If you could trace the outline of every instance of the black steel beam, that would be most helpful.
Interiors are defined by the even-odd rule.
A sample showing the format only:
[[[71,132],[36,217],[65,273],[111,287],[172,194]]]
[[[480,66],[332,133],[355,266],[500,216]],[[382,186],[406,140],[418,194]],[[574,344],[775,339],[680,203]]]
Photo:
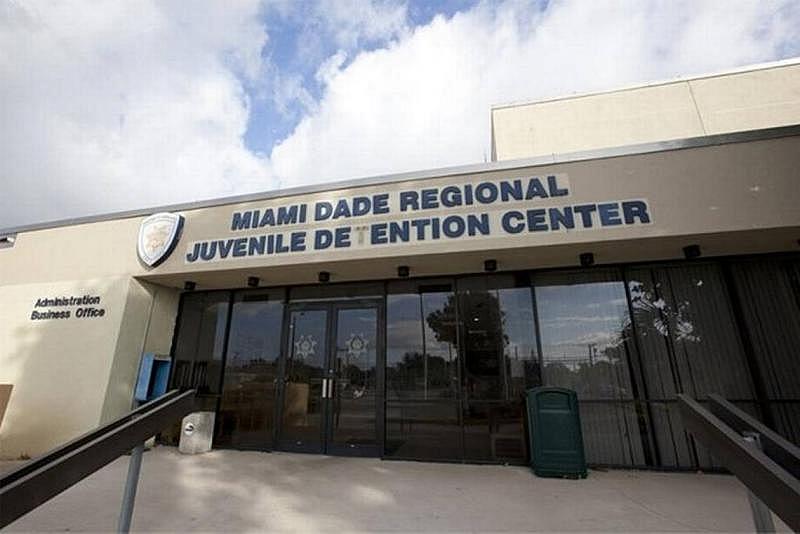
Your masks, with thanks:
[[[754,494],[760,499],[794,531],[800,532],[800,481],[761,451],[746,444],[742,436],[718,417],[711,413],[690,397],[685,395],[678,395],[678,401],[683,422],[688,431],[700,442],[707,447],[716,460],[720,462],[730,471]]]
[[[195,390],[191,390],[181,393],[175,390],[94,431],[88,433],[24,465],[0,478],[0,528],[4,527],[132,449],[169,425],[194,410]]]
[[[800,479],[800,448],[795,445],[750,415],[718,395],[713,394],[709,396],[709,406],[712,413],[740,434],[747,432],[754,432],[759,434],[762,447],[765,454],[789,472],[796,478]]]

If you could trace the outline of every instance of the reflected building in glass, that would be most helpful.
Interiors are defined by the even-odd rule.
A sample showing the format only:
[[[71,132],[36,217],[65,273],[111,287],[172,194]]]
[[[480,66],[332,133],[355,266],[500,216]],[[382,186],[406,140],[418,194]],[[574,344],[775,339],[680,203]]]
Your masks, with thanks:
[[[174,386],[197,386],[205,396],[216,399],[217,423],[215,446],[377,456],[385,458],[465,462],[526,463],[528,454],[524,402],[526,390],[541,385],[564,387],[578,392],[587,460],[594,465],[687,469],[719,467],[705,449],[686,433],[677,412],[676,394],[686,392],[699,399],[717,391],[796,442],[800,439],[800,402],[791,377],[800,376],[793,349],[800,345],[799,259],[794,256],[508,273],[393,281],[378,285],[346,284],[298,288],[186,294],[176,335]]]

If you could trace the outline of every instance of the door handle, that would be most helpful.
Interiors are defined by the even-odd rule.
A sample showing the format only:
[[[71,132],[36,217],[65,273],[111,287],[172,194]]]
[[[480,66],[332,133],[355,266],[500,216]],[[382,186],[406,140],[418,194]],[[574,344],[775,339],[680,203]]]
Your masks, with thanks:
[[[334,382],[334,378],[322,378],[322,390],[321,399],[328,399],[333,397]]]

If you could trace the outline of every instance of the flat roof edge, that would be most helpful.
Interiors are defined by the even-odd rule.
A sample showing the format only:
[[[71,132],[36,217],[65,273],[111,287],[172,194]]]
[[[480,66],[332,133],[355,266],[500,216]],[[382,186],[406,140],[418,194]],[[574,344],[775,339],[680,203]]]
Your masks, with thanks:
[[[530,106],[560,101],[585,98],[626,92],[681,83],[687,83],[696,81],[737,75],[747,73],[800,65],[800,56],[779,60],[743,66],[731,69],[695,75],[680,76],[670,79],[665,79],[649,82],[638,83],[607,89],[585,92],[578,92],[571,94],[564,94],[533,100],[524,100],[493,104],[489,107],[492,114],[497,110],[526,106]]]
[[[175,204],[42,222],[0,229],[0,236],[54,228],[144,216],[161,211],[176,211],[191,210],[300,195],[354,188],[467,174],[477,174],[494,171],[506,171],[515,169],[636,155],[692,148],[766,140],[800,135],[800,124],[793,125],[647,143],[520,159],[481,163],[344,180],[297,187]]]

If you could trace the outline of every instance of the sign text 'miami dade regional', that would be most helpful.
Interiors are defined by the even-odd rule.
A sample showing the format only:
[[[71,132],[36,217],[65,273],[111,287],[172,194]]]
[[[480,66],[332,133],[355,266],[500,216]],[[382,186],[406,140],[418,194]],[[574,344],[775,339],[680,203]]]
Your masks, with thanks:
[[[187,244],[186,263],[218,261],[259,256],[324,250],[387,246],[495,236],[512,236],[531,233],[580,231],[608,227],[651,224],[652,216],[646,199],[609,200],[586,203],[568,202],[571,195],[567,174],[558,174],[544,177],[519,178],[468,184],[414,189],[233,212],[229,231],[251,235],[197,241]],[[438,213],[426,217],[426,212],[434,210]],[[303,224],[306,228],[288,229]]]

